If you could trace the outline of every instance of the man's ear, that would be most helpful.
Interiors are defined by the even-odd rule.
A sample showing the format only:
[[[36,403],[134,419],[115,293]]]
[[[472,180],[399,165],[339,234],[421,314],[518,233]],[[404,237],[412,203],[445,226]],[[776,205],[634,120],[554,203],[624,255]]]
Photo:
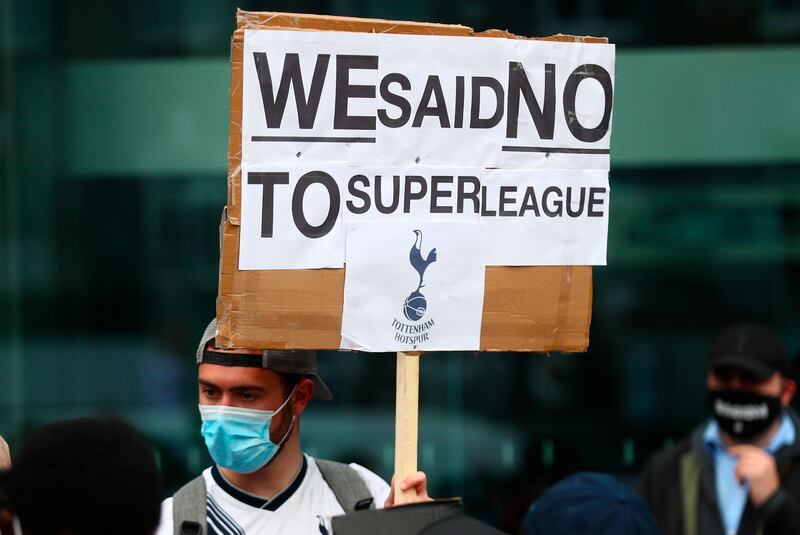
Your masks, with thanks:
[[[781,403],[784,408],[788,408],[790,405],[797,391],[797,383],[792,379],[786,379],[784,383],[784,387],[783,391],[781,395]]]
[[[292,398],[292,411],[295,416],[300,416],[312,398],[315,390],[314,382],[309,377],[303,377],[298,382],[295,388]]]

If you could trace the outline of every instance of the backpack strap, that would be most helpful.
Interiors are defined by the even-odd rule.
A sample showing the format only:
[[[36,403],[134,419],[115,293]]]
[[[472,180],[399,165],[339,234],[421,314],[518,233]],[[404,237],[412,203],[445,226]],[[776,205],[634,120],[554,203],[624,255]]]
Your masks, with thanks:
[[[700,483],[700,466],[696,454],[690,450],[681,456],[680,461],[680,469],[681,491],[683,511],[684,535],[697,535],[698,529],[698,515]]]
[[[364,481],[356,471],[348,465],[327,460],[315,459],[317,465],[324,479],[333,492],[346,514],[360,510],[375,508],[374,499]]]
[[[173,495],[173,517],[174,535],[206,535],[206,484],[202,474],[186,484]]]

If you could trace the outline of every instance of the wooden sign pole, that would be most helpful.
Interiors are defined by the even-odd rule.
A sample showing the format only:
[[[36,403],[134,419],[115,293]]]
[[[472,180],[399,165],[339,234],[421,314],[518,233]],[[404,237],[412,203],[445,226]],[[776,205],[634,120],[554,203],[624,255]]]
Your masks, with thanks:
[[[395,455],[394,483],[395,504],[402,504],[407,502],[416,495],[415,489],[411,489],[403,492],[399,489],[402,478],[417,471],[418,435],[419,364],[420,352],[405,353],[397,352],[397,359]]]

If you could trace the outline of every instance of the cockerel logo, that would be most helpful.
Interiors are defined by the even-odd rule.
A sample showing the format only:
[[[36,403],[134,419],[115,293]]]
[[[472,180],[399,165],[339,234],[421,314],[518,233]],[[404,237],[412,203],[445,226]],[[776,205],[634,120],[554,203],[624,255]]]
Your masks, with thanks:
[[[422,255],[422,232],[414,229],[415,239],[409,254],[409,260],[412,266],[417,272],[419,276],[419,283],[417,289],[412,292],[406,299],[403,306],[403,312],[406,318],[411,321],[418,321],[424,316],[427,306],[427,302],[425,297],[420,291],[424,286],[424,275],[428,267],[437,260],[436,248],[431,249],[424,259]]]

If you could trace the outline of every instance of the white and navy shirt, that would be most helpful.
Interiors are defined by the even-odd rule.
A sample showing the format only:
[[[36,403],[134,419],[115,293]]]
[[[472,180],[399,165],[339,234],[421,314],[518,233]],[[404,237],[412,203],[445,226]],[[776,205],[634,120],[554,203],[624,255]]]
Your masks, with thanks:
[[[345,513],[318,468],[314,458],[304,455],[301,469],[291,484],[274,497],[267,499],[245,492],[229,483],[215,465],[203,471],[207,492],[207,535],[268,535],[272,534],[327,535],[331,533],[331,517]],[[377,508],[382,507],[389,493],[389,485],[372,472],[357,464],[350,464],[366,484]],[[156,535],[174,535],[172,497],[162,502],[161,521]]]

